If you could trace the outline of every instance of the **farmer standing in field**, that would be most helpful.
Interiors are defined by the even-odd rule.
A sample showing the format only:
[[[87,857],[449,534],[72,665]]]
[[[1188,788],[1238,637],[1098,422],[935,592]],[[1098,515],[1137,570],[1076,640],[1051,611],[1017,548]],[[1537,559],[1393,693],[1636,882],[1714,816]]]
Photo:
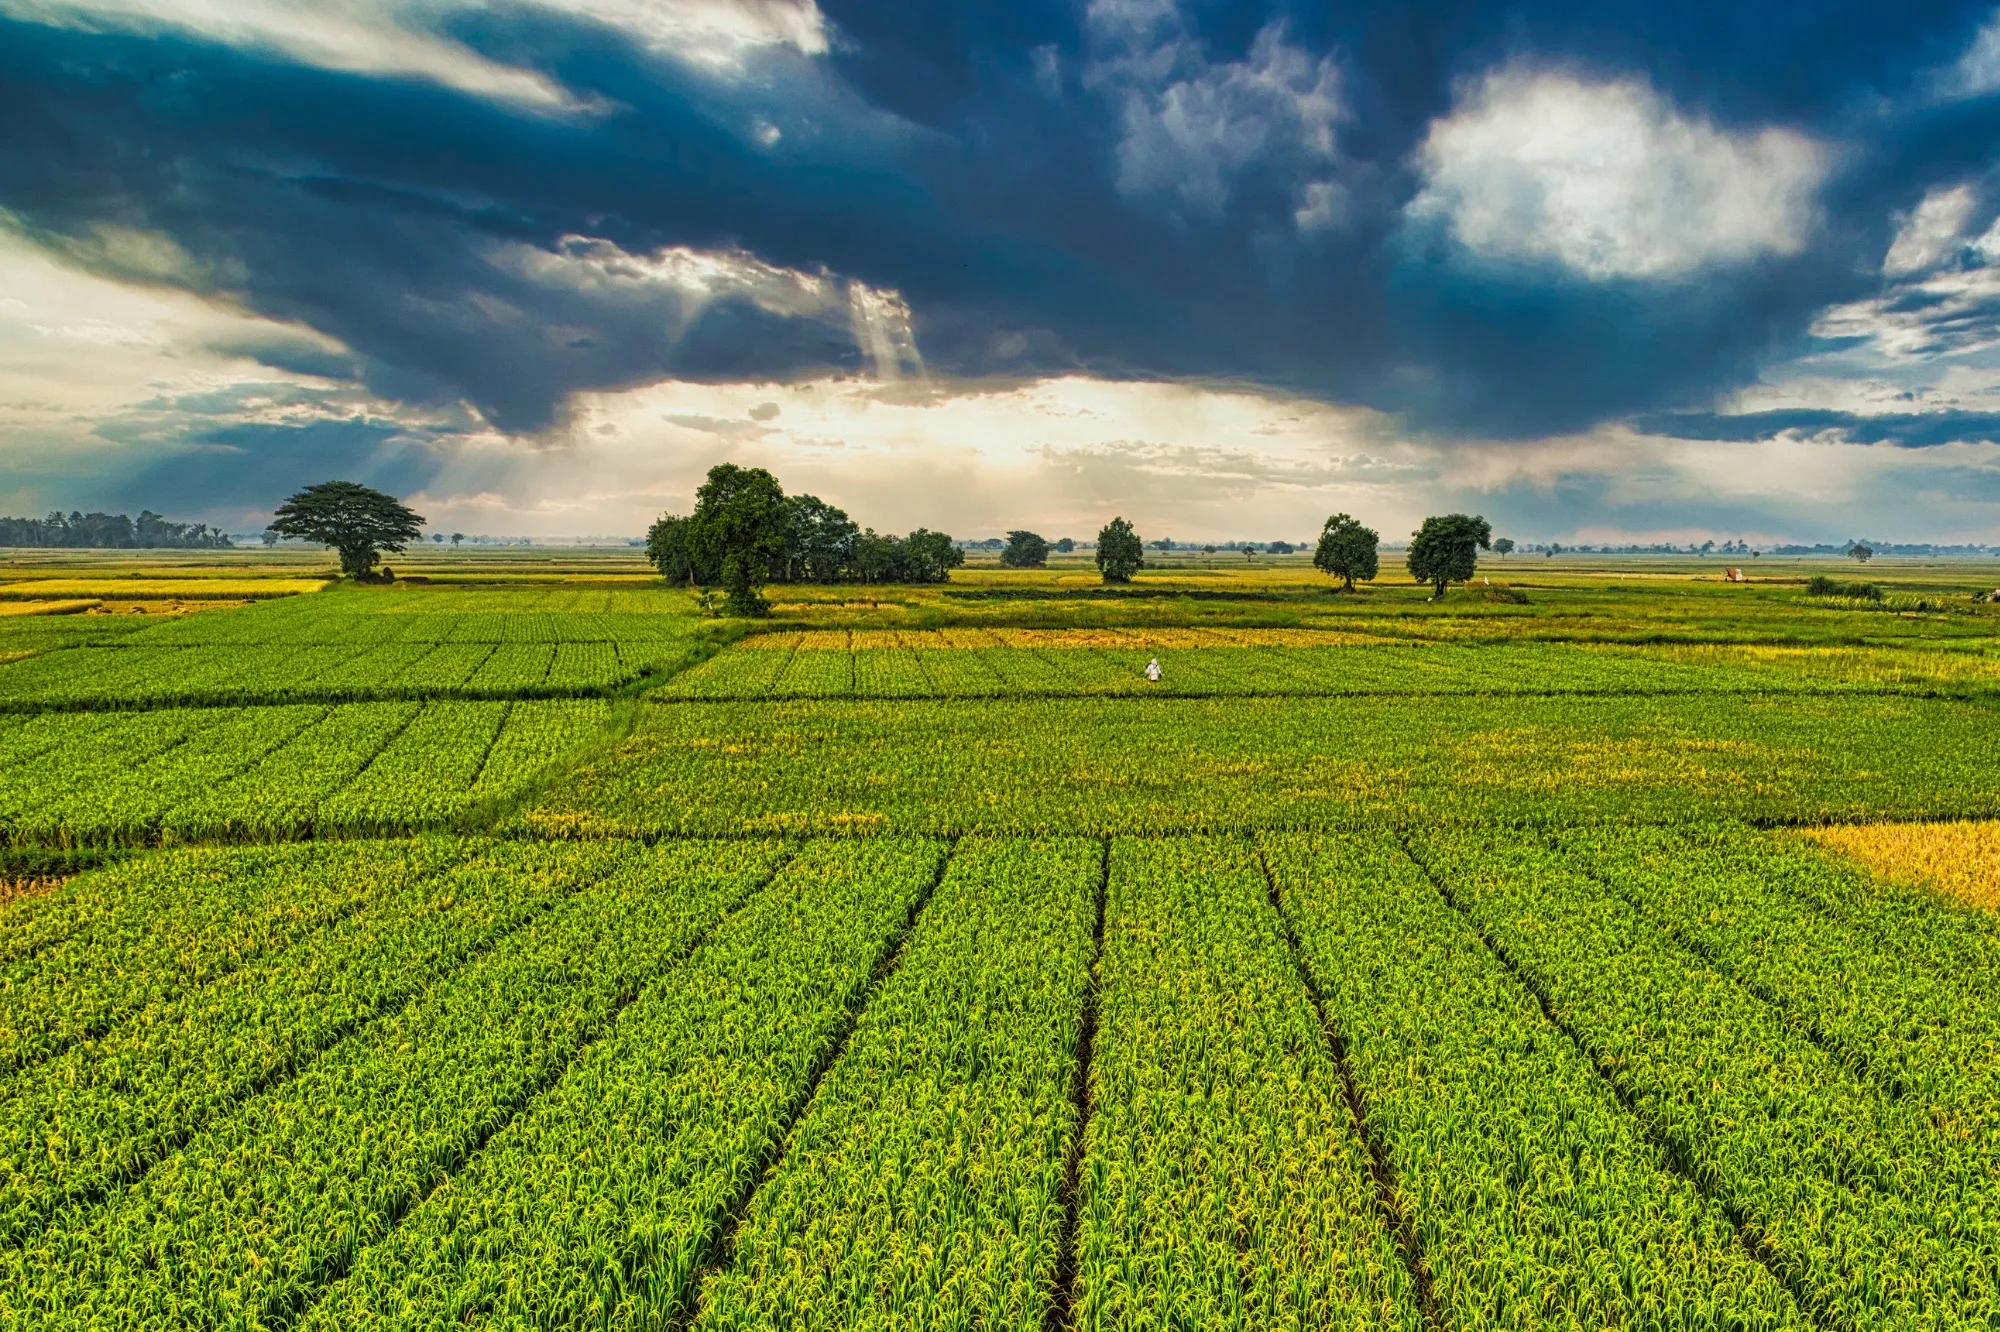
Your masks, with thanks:
[[[1152,658],[1144,670],[1145,677],[1151,682],[1157,683],[1161,677],[1161,668],[1157,658]]]

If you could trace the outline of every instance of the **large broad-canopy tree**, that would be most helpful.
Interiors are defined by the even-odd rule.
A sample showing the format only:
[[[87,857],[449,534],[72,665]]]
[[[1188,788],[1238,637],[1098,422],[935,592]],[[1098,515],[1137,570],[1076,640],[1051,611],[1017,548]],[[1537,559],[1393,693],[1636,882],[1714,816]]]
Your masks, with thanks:
[[[1012,568],[1039,568],[1045,566],[1050,552],[1050,544],[1039,534],[1025,530],[1012,530],[1007,535],[1007,543],[1000,556],[1001,566]]]
[[[1122,517],[1116,517],[1098,533],[1095,559],[1105,583],[1128,583],[1133,574],[1143,567],[1143,544],[1130,522]]]
[[[332,481],[303,488],[279,506],[268,529],[280,535],[325,545],[339,552],[342,573],[358,580],[371,579],[382,552],[403,553],[407,542],[418,539],[425,519],[391,496],[354,482]]]
[[[1377,576],[1379,535],[1349,515],[1341,512],[1326,519],[1313,559],[1314,566],[1323,572],[1342,579],[1346,591],[1354,591],[1355,581],[1371,581]]]
[[[767,470],[726,463],[712,467],[703,486],[697,492],[695,510],[688,523],[687,544],[693,566],[702,573],[712,569],[724,590],[726,607],[730,614],[753,616],[765,614],[769,608],[759,592],[785,553],[786,506],[783,491],[775,476]]]
[[[1407,567],[1415,582],[1432,584],[1434,597],[1443,598],[1450,583],[1470,580],[1476,569],[1478,550],[1491,547],[1491,526],[1483,517],[1460,514],[1427,517],[1412,538],[1407,555]]]

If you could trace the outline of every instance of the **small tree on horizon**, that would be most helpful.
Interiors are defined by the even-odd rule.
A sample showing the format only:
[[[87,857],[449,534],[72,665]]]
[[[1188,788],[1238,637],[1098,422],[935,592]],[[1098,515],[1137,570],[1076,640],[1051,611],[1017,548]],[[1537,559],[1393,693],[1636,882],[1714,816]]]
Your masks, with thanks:
[[[1328,517],[1313,558],[1313,566],[1330,575],[1342,578],[1345,591],[1352,592],[1356,581],[1371,581],[1377,576],[1379,535],[1349,515],[1342,513]]]
[[[1129,583],[1134,573],[1143,567],[1143,544],[1130,522],[1121,517],[1115,517],[1098,534],[1095,559],[1104,583]]]
[[[1515,542],[1510,538],[1498,538],[1493,541],[1492,548],[1495,554],[1503,557],[1511,553],[1515,548]]]
[[[1407,556],[1407,567],[1415,582],[1432,584],[1434,598],[1443,598],[1450,583],[1468,581],[1476,570],[1478,550],[1492,547],[1490,526],[1484,517],[1453,514],[1426,518],[1421,527],[1412,537]]]
[[[998,560],[1003,567],[1016,568],[1045,568],[1050,550],[1049,543],[1037,533],[1025,530],[1011,530],[1007,536],[1007,543]]]
[[[1860,542],[1854,542],[1846,553],[1859,563],[1865,564],[1872,558],[1875,552],[1872,547]]]
[[[1067,554],[1072,553],[1076,547],[1076,543],[1073,538],[1063,537],[1056,542],[1053,548],[1056,553]]]
[[[402,553],[409,541],[420,539],[425,519],[391,496],[354,482],[331,481],[305,487],[278,506],[268,531],[327,546],[339,552],[342,574],[361,582],[375,579],[374,571],[382,552]]]

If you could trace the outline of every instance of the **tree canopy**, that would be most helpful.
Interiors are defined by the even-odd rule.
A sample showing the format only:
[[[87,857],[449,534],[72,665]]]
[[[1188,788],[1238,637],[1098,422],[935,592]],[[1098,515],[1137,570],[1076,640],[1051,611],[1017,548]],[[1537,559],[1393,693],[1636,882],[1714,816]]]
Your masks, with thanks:
[[[766,606],[757,589],[771,583],[930,583],[947,581],[950,569],[963,564],[964,554],[947,534],[918,529],[901,538],[860,528],[845,511],[812,495],[787,496],[770,472],[723,463],[710,471],[691,516],[662,515],[647,532],[647,558],[670,584],[725,588],[727,609],[733,614],[760,615]]]
[[[1143,565],[1143,544],[1130,522],[1121,517],[1115,517],[1098,534],[1095,559],[1104,583],[1126,583]]]
[[[1314,568],[1343,580],[1344,590],[1352,591],[1356,581],[1371,581],[1377,576],[1379,535],[1348,514],[1340,513],[1329,517],[1325,523],[1313,559]]]
[[[1432,584],[1434,597],[1443,597],[1450,583],[1467,581],[1476,571],[1478,550],[1491,547],[1490,525],[1483,517],[1460,514],[1426,517],[1421,527],[1412,537],[1407,556],[1407,567],[1415,582]]]
[[[233,544],[228,536],[201,523],[175,523],[150,510],[143,510],[136,520],[124,514],[73,511],[67,515],[55,510],[42,519],[0,517],[0,546],[39,548],[144,548],[227,549]]]
[[[420,538],[425,519],[391,496],[354,482],[332,481],[303,488],[278,507],[268,529],[278,534],[327,546],[339,552],[342,573],[361,581],[371,579],[382,552],[402,553],[409,541]]]
[[[1043,537],[1031,531],[1013,530],[1008,533],[1006,546],[1000,556],[1001,566],[1013,568],[1038,568],[1046,566],[1051,547]]]

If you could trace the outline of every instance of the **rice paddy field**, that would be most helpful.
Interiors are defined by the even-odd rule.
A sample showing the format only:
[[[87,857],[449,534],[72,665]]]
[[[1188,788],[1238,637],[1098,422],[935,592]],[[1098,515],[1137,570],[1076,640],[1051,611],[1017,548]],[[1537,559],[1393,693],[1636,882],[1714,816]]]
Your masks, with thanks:
[[[768,622],[713,620],[622,552],[432,551],[400,559],[393,587],[340,586],[295,552],[0,562],[0,1327],[11,1329],[1524,1329],[1956,1329],[2000,1326],[2000,609],[2000,565],[1878,561],[1879,602],[1812,599],[1804,580],[1831,566],[1761,560],[1746,584],[1695,558],[1496,561],[1440,603],[1392,581],[1341,596],[1299,561],[1192,560],[1107,593],[1086,565],[962,569],[943,588],[778,588]]]

